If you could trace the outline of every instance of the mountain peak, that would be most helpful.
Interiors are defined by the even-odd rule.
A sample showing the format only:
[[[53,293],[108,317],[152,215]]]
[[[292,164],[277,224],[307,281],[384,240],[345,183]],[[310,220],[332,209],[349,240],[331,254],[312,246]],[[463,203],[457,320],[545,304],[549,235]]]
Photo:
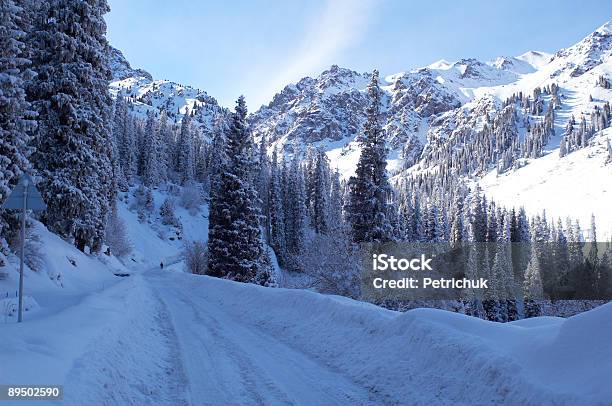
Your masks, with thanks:
[[[551,60],[552,56],[550,53],[539,51],[535,51],[531,50],[524,53],[514,58],[525,62],[532,66],[533,68],[538,69],[545,65]]]
[[[577,43],[565,49],[558,51],[552,58],[561,61],[564,65],[563,69],[570,71],[570,76],[573,77],[579,76],[601,63],[612,55],[612,21],[608,21],[593,32]]]
[[[598,28],[595,32],[601,35],[612,35],[612,20],[608,20],[608,21]]]
[[[108,50],[110,58],[109,66],[113,76],[113,80],[123,80],[130,77],[137,78],[144,78],[150,81],[153,81],[152,75],[143,69],[133,69],[121,51],[109,45]]]

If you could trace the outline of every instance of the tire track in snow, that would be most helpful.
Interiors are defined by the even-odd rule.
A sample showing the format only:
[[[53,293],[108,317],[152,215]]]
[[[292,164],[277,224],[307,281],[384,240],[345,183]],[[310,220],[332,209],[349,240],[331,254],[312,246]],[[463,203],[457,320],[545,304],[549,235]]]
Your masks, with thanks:
[[[147,277],[171,312],[180,342],[186,371],[189,378],[194,404],[348,404],[363,405],[384,403],[384,399],[373,399],[376,395],[345,376],[339,371],[335,371],[273,337],[255,326],[250,326],[230,317],[219,304],[207,299],[205,292],[189,289],[189,279],[183,279],[180,274],[148,273]]]
[[[178,342],[167,310],[164,304],[151,289],[146,288],[140,275],[130,280],[124,282],[133,284],[127,292],[129,297],[116,298],[119,303],[118,310],[125,313],[118,324],[109,325],[101,329],[102,333],[98,339],[90,344],[86,352],[75,360],[65,382],[65,399],[57,404],[68,405],[94,404],[99,405],[144,405],[149,404],[175,406],[188,406],[184,384],[186,378],[179,359]]]

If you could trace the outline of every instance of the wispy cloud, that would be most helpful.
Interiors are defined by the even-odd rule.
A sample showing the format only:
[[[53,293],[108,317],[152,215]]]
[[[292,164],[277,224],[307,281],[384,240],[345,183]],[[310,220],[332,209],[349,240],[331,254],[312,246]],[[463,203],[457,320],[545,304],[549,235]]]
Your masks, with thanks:
[[[306,34],[294,53],[287,56],[287,62],[271,79],[260,88],[260,92],[252,97],[257,106],[270,101],[275,94],[288,84],[296,82],[303,77],[321,70],[336,62],[337,55],[352,45],[358,42],[366,32],[374,14],[377,0],[327,0],[323,9],[311,22]]]

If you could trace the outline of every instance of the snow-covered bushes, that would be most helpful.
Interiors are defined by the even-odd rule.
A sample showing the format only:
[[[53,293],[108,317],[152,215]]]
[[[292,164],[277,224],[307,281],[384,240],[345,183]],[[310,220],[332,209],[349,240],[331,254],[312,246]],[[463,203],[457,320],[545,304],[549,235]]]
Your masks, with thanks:
[[[188,242],[185,247],[185,259],[187,268],[189,272],[195,274],[202,275],[206,273],[207,266],[208,252],[206,243],[199,241],[194,241],[192,242]]]
[[[133,204],[130,208],[133,210],[138,212],[139,221],[144,222],[149,214],[154,211],[154,200],[153,195],[150,189],[141,185],[134,192],[134,197],[135,199]]]
[[[25,251],[24,256],[24,262],[32,271],[39,272],[43,270],[45,266],[45,259],[43,253],[42,254],[41,240],[39,235],[35,233],[30,224],[26,229]],[[19,255],[21,248],[21,237],[20,233],[16,233],[10,241],[10,249],[17,255]]]
[[[113,253],[118,257],[123,257],[129,254],[132,250],[131,242],[128,240],[125,222],[118,216],[116,212],[113,212],[109,217],[106,230],[106,243],[109,247],[112,253]]]
[[[40,236],[33,231],[32,229],[28,229],[26,233],[26,237],[24,257],[24,261],[27,266],[32,270],[36,272],[40,272],[44,270],[45,266],[45,258],[42,252],[42,244]]]
[[[175,214],[175,208],[173,199],[166,198],[166,199],[161,206],[159,212],[162,220],[162,224],[176,227],[180,227],[180,222]]]
[[[300,257],[301,265],[305,273],[311,276],[315,288],[322,293],[335,294],[353,298],[358,298],[360,294],[359,266],[358,261],[360,256],[346,239],[331,235],[317,234]]]
[[[4,253],[4,252],[8,253],[8,245],[5,239],[1,238],[0,239],[0,281],[6,279],[8,276],[8,272],[6,266],[8,265],[8,261]]]
[[[202,202],[202,199],[200,191],[195,185],[188,185],[184,187],[180,197],[181,206],[188,210],[194,216]]]
[[[144,210],[150,213],[154,210],[155,207],[153,199],[153,194],[149,188],[140,185],[134,192],[134,203],[131,208],[137,210]]]

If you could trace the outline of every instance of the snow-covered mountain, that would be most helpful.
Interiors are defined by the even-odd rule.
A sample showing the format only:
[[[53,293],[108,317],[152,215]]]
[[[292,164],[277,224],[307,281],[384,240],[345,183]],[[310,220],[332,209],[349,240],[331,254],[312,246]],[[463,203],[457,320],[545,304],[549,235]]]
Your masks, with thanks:
[[[574,117],[577,126],[583,118],[590,123],[592,113],[612,100],[612,91],[609,84],[612,79],[612,21],[605,24],[574,45],[553,54],[531,51],[515,57],[499,57],[487,63],[470,58],[452,62],[441,60],[425,67],[387,76],[382,82],[384,125],[390,150],[388,167],[393,175],[407,177],[442,168],[442,156],[449,161],[458,161],[451,152],[470,147],[486,127],[510,125],[522,143],[535,132],[534,128],[546,122],[546,113],[552,118],[545,141],[533,155],[511,160],[500,151],[491,155],[478,170],[468,170],[465,176],[489,179],[481,182],[486,192],[513,205],[526,205],[531,212],[546,210],[553,216],[575,216],[586,224],[593,211],[606,228],[612,230],[612,215],[598,209],[611,201],[612,168],[606,143],[611,134],[595,129],[579,156],[559,158],[559,148],[569,120]],[[361,73],[334,65],[315,78],[307,77],[282,89],[269,104],[252,113],[249,118],[256,140],[265,137],[271,148],[280,147],[287,153],[302,152],[309,146],[322,148],[327,152],[333,167],[337,167],[345,178],[353,173],[360,152],[356,137],[362,132],[368,100],[366,89],[371,73]],[[114,81],[110,84],[114,94],[121,90],[133,100],[138,114],[153,109],[165,109],[177,122],[187,110],[195,110],[196,120],[207,134],[227,112],[210,96],[202,91],[166,80],[155,80],[145,71],[132,69],[119,51],[113,51]],[[503,197],[498,191],[504,189],[504,178],[534,176],[530,162],[545,159],[552,169],[538,175],[542,182],[529,189],[547,188],[546,184],[565,184],[568,190],[582,190],[583,184],[572,184],[572,179],[582,183],[577,171],[589,166],[588,195],[594,199],[570,211],[558,205],[554,193],[532,205],[527,190],[504,191]],[[550,86],[556,87],[556,95],[549,94]],[[514,117],[508,125],[507,115]]]
[[[597,86],[598,76],[610,74],[610,54],[612,48],[609,22],[572,47],[560,51],[553,55],[542,52],[531,51],[516,57],[500,57],[488,62],[482,62],[472,58],[460,60],[452,63],[442,60],[423,68],[387,76],[383,85],[385,93],[385,120],[390,146],[398,153],[397,157],[409,159],[403,166],[408,167],[419,160],[419,152],[430,140],[430,135],[438,133],[449,135],[450,128],[444,128],[444,117],[460,115],[475,119],[487,112],[495,112],[507,98],[520,92],[531,95],[535,88],[557,83],[564,102],[555,124],[561,133],[571,113],[578,117],[583,113],[590,113],[594,106],[611,99],[611,91]],[[316,78],[304,78],[296,84],[289,85],[274,97],[271,103],[253,114],[251,118],[255,135],[265,135],[278,145],[291,144],[298,140],[305,144],[322,144],[333,141],[333,148],[341,141],[347,146],[361,130],[360,124],[364,122],[366,98],[365,93],[369,75],[333,66]],[[593,102],[589,101],[589,95],[593,95]],[[475,124],[465,119],[468,125]]]
[[[612,22],[608,22],[576,44],[553,54],[531,51],[516,57],[500,57],[488,62],[482,62],[475,59],[463,59],[452,63],[442,60],[423,68],[388,76],[381,85],[384,92],[384,121],[390,149],[389,168],[398,177],[417,176],[461,160],[477,160],[475,145],[486,124],[491,132],[506,125],[517,134],[520,144],[536,134],[539,126],[545,125],[548,110],[551,118],[550,133],[540,151],[530,156],[508,163],[502,152],[492,154],[491,160],[475,172],[466,171],[465,175],[476,179],[485,178],[480,183],[488,195],[508,206],[524,205],[532,214],[544,210],[553,217],[571,215],[579,218],[582,224],[588,224],[591,214],[595,214],[606,235],[612,231],[612,215],[605,208],[611,201],[612,167],[606,139],[611,135],[595,125],[592,136],[581,149],[561,158],[559,149],[569,121],[573,116],[577,124],[583,119],[591,126],[595,109],[603,110],[606,102],[612,101],[612,91],[608,86],[612,73]],[[359,154],[359,146],[355,140],[365,120],[367,75],[334,66],[316,78],[306,78],[282,90],[271,103],[252,115],[251,122],[256,136],[266,135],[272,143],[290,152],[310,145],[324,148],[336,168],[346,177],[353,173]],[[576,191],[572,204],[560,204],[565,192]],[[454,156],[450,150],[460,150],[464,147],[473,155],[466,157]],[[540,90],[557,86],[555,95]],[[536,166],[529,163],[546,161]],[[523,179],[523,183],[511,179]]]
[[[205,92],[190,86],[180,84],[167,80],[154,80],[151,74],[141,69],[133,69],[120,50],[110,47],[110,65],[113,76],[110,86],[111,94],[116,95],[120,93],[131,102],[134,107],[134,113],[141,117],[145,117],[148,111],[159,113],[163,110],[167,113],[168,117],[176,122],[180,122],[185,113],[189,112],[193,117],[192,121],[199,127],[204,135],[210,138],[214,127],[219,120],[223,120],[228,111],[220,106],[216,100]]]

